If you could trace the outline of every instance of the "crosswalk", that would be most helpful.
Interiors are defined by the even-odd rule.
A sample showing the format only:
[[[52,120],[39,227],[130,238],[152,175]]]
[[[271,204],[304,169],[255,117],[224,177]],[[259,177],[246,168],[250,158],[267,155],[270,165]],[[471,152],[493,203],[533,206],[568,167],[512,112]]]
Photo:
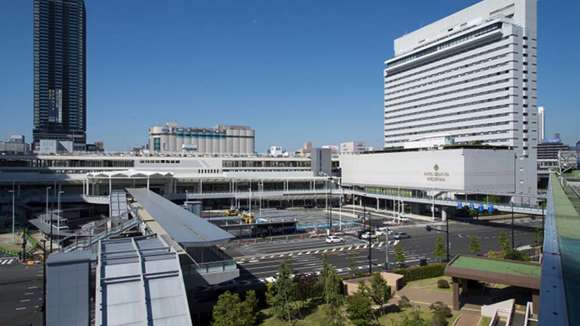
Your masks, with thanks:
[[[8,265],[13,264],[17,262],[17,259],[12,257],[1,257],[0,260],[0,265]]]
[[[339,252],[356,250],[367,249],[369,248],[369,244],[355,244],[351,245],[345,245],[340,247],[336,247],[324,249],[313,249],[273,254],[261,255],[262,256],[245,257],[238,259],[236,259],[236,263],[241,264],[248,262],[255,262],[261,260],[279,258],[297,256],[307,255],[328,254]],[[383,248],[386,242],[378,242],[370,245],[371,248]],[[400,241],[398,240],[389,240],[389,246],[393,247]]]

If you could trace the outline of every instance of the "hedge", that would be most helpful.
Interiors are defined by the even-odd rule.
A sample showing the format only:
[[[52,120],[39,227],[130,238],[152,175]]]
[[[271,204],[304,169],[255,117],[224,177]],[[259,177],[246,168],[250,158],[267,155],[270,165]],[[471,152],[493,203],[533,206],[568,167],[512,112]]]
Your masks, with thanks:
[[[444,275],[444,269],[445,271],[446,264],[431,264],[423,266],[418,266],[407,268],[394,270],[396,271],[393,272],[398,274],[403,275],[403,281],[407,282],[437,277]]]

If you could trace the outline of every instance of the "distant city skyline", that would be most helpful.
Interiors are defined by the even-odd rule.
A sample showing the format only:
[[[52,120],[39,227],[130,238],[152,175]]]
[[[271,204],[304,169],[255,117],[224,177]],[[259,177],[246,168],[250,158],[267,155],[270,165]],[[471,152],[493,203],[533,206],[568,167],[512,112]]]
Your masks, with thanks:
[[[253,2],[238,3],[229,1],[206,3],[176,1],[169,7],[157,2],[130,0],[121,2],[87,0],[87,141],[104,140],[107,150],[124,150],[147,143],[147,128],[173,120],[183,125],[212,126],[220,124],[243,124],[256,128],[256,152],[264,152],[269,145],[280,145],[293,152],[310,139],[315,145],[335,144],[354,139],[363,141],[376,148],[382,147],[383,129],[383,61],[393,56],[392,40],[422,26],[478,2],[473,0],[428,2],[410,1],[395,7],[384,2],[373,1],[362,4],[324,1],[314,3],[305,1],[280,4]],[[538,105],[546,107],[546,134],[560,133],[565,144],[574,144],[580,136],[577,130],[580,76],[569,73],[580,70],[580,63],[572,55],[580,50],[580,45],[564,41],[561,29],[573,30],[575,14],[580,8],[577,2],[566,3],[566,11],[558,2],[538,1]],[[0,34],[4,46],[0,63],[0,110],[3,116],[0,120],[0,139],[13,134],[22,134],[32,140],[33,74],[33,0],[4,2],[0,6],[0,30],[11,32]]]

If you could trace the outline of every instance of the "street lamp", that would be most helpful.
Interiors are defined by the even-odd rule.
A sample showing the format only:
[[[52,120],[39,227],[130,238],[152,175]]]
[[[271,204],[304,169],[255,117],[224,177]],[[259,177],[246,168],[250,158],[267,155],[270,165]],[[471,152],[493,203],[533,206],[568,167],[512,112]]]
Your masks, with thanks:
[[[50,249],[52,253],[52,222],[51,217],[49,217],[49,190],[53,189],[52,188],[52,186],[47,186],[46,189],[46,206],[45,221],[46,223],[46,218],[49,218],[50,238]]]
[[[425,228],[428,232],[432,231],[441,232],[446,234],[446,261],[449,262],[450,260],[450,248],[449,229],[449,220],[450,219],[446,218],[446,229],[444,230],[432,227],[431,225],[426,225]]]
[[[64,191],[60,190],[57,194],[57,227],[59,239],[60,239],[60,234],[61,230],[60,227],[61,209],[61,195],[64,194]],[[52,224],[51,227],[52,229]]]
[[[12,236],[14,244],[16,242],[15,229],[15,192],[14,187],[13,189],[8,191],[8,192],[12,194]]]

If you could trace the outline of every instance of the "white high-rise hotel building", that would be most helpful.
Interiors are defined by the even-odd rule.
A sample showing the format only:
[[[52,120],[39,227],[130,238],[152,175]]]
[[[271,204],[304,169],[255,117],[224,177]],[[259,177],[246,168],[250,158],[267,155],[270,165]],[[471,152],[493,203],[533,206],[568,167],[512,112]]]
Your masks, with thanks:
[[[485,0],[399,38],[394,41],[394,57],[385,62],[386,66],[384,73],[385,88],[384,147],[402,147],[406,142],[437,137],[452,137],[457,144],[480,142],[485,144],[511,146],[515,149],[516,193],[537,194],[536,147],[538,136],[536,96],[537,90],[537,57],[536,0]]]

